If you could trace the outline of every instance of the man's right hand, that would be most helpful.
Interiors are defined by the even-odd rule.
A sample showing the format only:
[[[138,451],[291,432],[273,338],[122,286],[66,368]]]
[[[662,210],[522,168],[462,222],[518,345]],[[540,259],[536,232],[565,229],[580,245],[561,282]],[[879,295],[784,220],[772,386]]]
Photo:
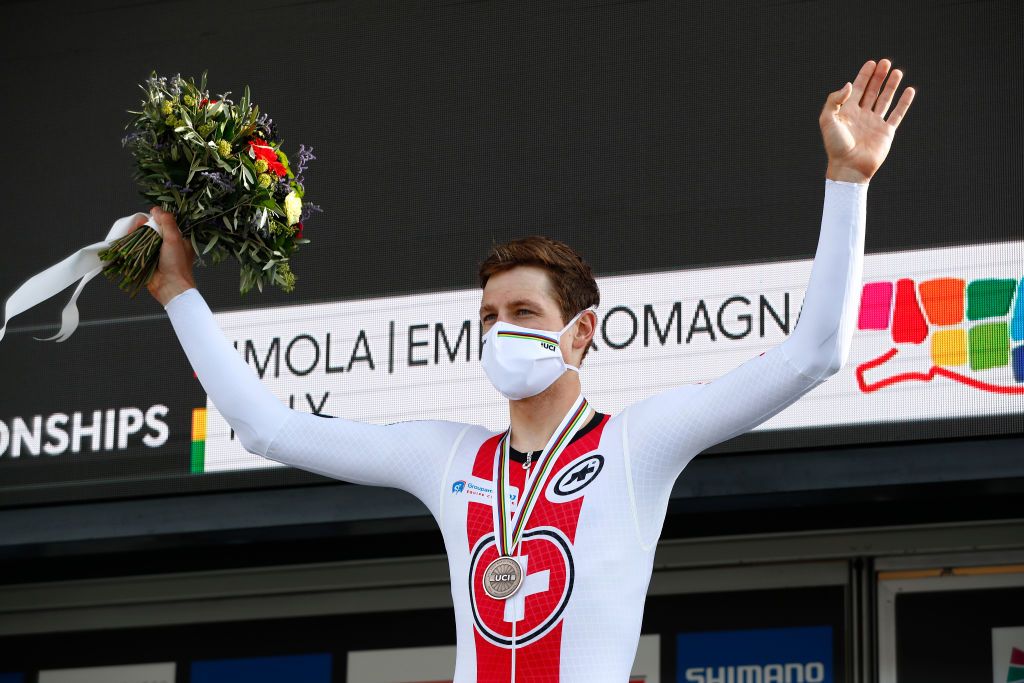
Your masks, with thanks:
[[[160,251],[158,267],[147,286],[150,293],[161,305],[166,305],[171,299],[188,289],[196,287],[192,272],[195,258],[195,254],[190,241],[184,239],[177,225],[174,215],[157,207],[151,207],[150,214],[160,229],[163,239]],[[130,229],[129,233],[145,225],[146,219],[141,217]]]

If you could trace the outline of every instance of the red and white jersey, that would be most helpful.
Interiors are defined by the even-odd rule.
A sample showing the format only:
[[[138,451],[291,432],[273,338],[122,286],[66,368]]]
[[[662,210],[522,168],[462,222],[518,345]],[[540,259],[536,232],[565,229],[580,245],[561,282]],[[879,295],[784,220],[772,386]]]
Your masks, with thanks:
[[[452,574],[458,638],[456,681],[512,681],[514,624],[515,628],[515,680],[522,681],[627,681],[640,633],[643,606],[652,566],[653,547],[643,548],[635,524],[622,445],[621,420],[597,413],[558,457],[534,508],[517,554],[525,575],[517,594],[505,600],[492,599],[483,589],[484,568],[498,556],[492,510],[495,501],[496,449],[501,436],[472,431],[454,454],[445,481],[447,491],[438,505]],[[519,492],[523,490],[527,472],[514,452],[510,468],[510,507],[514,511]]]
[[[483,571],[497,556],[494,522],[499,434],[478,426],[442,421],[417,421],[378,425],[313,415],[284,407],[263,385],[222,334],[204,300],[194,288],[180,294],[164,307],[201,384],[249,451],[279,462],[346,481],[395,487],[410,491],[427,506],[442,531],[448,556],[457,629],[456,682],[483,681],[627,681],[636,650],[655,549],[674,482],[689,461],[711,445],[743,433],[778,413],[838,370],[846,360],[854,326],[862,269],[867,185],[826,181],[825,208],[816,256],[798,324],[787,340],[711,382],[673,388],[634,404],[614,416],[597,413],[558,456],[526,527],[518,553],[525,577],[517,593],[507,600],[494,600],[483,591]],[[527,477],[520,458],[510,463],[512,510]]]

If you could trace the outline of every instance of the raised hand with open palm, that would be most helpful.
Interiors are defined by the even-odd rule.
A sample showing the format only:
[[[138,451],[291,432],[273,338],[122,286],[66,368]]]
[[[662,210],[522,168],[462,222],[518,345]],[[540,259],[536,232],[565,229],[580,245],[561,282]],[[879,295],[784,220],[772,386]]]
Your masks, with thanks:
[[[888,155],[897,128],[905,116],[914,98],[915,89],[907,87],[889,116],[884,118],[903,75],[900,70],[894,69],[889,73],[891,60],[883,59],[878,62],[870,60],[863,65],[854,81],[829,95],[819,117],[819,122],[828,158],[827,178],[861,183],[869,181]]]

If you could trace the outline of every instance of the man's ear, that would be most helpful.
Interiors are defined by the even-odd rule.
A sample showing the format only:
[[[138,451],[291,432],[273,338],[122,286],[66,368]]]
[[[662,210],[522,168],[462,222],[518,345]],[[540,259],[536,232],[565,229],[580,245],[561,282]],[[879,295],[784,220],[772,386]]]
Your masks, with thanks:
[[[580,318],[576,327],[576,332],[574,339],[573,348],[585,349],[590,345],[593,338],[596,333],[597,319],[596,313],[592,310],[586,310]]]

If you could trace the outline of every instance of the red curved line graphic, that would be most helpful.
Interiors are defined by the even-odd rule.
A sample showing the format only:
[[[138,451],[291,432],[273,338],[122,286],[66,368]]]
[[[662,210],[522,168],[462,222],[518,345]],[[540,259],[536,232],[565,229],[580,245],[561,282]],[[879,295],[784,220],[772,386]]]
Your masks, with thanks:
[[[981,390],[1004,394],[1024,394],[1024,386],[1016,387],[990,384],[942,367],[932,366],[927,373],[915,372],[902,373],[885,378],[869,385],[864,378],[864,372],[885,363],[898,353],[898,348],[893,348],[876,358],[865,362],[856,367],[856,375],[858,384],[862,392],[867,393],[878,390],[895,383],[912,380],[931,381],[937,375],[941,375],[953,380]]]
[[[885,363],[898,353],[898,348],[893,348],[876,358],[865,362],[856,367],[856,376],[858,385],[862,392],[867,393],[872,392],[899,381],[903,381],[903,379],[898,379],[899,376],[886,378],[874,384],[870,385],[864,380],[864,372]],[[920,374],[918,378],[924,377]]]

